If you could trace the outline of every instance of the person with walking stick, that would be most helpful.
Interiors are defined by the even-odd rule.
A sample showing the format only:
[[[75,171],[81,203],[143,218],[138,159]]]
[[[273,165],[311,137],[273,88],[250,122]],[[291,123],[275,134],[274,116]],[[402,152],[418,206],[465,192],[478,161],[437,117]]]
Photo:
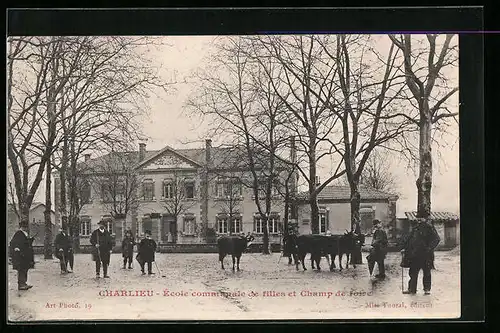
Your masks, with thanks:
[[[403,290],[403,294],[416,294],[418,277],[420,270],[423,270],[423,287],[425,295],[430,295],[431,287],[431,269],[434,269],[434,251],[440,241],[440,238],[434,226],[425,219],[423,218],[417,218],[417,223],[413,227],[409,235],[404,242],[402,252],[402,257],[401,268],[408,267],[410,279],[408,283],[408,290]]]
[[[144,270],[146,262],[147,263],[148,275],[156,274],[152,270],[152,262],[155,261],[155,253],[157,246],[156,242],[151,238],[151,231],[147,230],[145,232],[145,238],[140,241],[138,248],[138,254],[136,259],[139,261],[141,268],[142,275],[146,275]]]
[[[109,278],[108,272],[108,268],[110,261],[110,255],[112,251],[113,243],[112,237],[109,233],[105,228],[106,221],[102,220],[98,224],[99,228],[93,231],[90,238],[90,242],[93,247],[92,257],[96,264],[96,278],[100,278],[100,272],[101,264],[102,262],[103,274],[104,278]]]
[[[59,233],[56,236],[54,243],[56,251],[56,256],[60,261],[61,274],[72,273],[73,269],[73,254],[71,241],[66,231],[67,227],[64,223]],[[68,262],[70,265],[70,270],[68,270]]]

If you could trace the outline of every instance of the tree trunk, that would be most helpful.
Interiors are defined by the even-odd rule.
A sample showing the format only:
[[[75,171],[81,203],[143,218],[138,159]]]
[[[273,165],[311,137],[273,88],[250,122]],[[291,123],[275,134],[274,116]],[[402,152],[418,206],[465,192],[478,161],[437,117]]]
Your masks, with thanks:
[[[268,213],[267,216],[264,217],[263,230],[263,254],[270,254],[269,245],[269,237],[268,218]]]
[[[309,200],[311,216],[310,215],[311,224],[311,228],[312,234],[319,234],[319,209],[317,201],[317,197],[316,188],[317,183],[316,178],[317,174],[316,165],[315,142],[310,142],[309,167],[309,194],[310,198]]]
[[[421,114],[420,127],[419,156],[419,176],[416,182],[417,190],[417,217],[428,218],[431,212],[431,199],[432,177],[432,165],[431,142],[431,121],[428,103],[424,102],[422,106],[423,110]]]
[[[29,232],[29,214],[31,203],[29,205],[24,202],[21,202],[19,206],[20,206],[19,209],[20,225],[24,224],[25,225],[28,227],[28,234]]]
[[[319,234],[319,207],[316,199],[316,195],[314,195],[314,197],[310,199],[311,215],[311,228],[312,234]]]
[[[44,230],[45,235],[44,240],[44,259],[52,259],[52,237],[53,239],[52,231],[52,227],[51,212],[52,208],[51,195],[51,164],[49,161],[46,165],[46,201],[45,205],[46,207],[44,214],[45,225]]]
[[[359,214],[360,206],[360,199],[359,186],[358,181],[352,181],[350,185],[351,191],[350,207],[351,209],[351,230],[360,235],[360,212]],[[351,264],[362,264],[361,245],[357,245],[353,251],[351,258]]]
[[[72,216],[71,219],[70,223],[72,232],[71,237],[71,238],[73,245],[73,250],[76,254],[80,252],[80,240],[79,236],[80,228],[80,224],[79,217],[77,216]]]

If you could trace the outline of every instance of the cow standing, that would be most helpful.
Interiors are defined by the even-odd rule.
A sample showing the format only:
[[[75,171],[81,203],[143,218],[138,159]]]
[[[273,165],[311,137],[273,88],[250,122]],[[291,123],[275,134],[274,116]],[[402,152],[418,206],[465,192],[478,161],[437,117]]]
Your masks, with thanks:
[[[226,255],[231,254],[233,263],[232,271],[235,271],[235,261],[238,272],[240,269],[239,265],[240,259],[242,254],[252,242],[254,238],[251,234],[246,236],[223,236],[218,239],[217,244],[218,244],[219,260],[221,263],[221,268],[225,270],[223,261]]]

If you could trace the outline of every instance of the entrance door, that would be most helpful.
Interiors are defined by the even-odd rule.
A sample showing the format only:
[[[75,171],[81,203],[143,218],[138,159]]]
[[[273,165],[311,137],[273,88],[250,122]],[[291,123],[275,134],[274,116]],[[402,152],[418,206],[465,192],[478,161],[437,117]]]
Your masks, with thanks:
[[[169,224],[169,228],[171,236],[171,239],[172,243],[177,243],[177,221],[176,223],[175,219],[172,219]]]

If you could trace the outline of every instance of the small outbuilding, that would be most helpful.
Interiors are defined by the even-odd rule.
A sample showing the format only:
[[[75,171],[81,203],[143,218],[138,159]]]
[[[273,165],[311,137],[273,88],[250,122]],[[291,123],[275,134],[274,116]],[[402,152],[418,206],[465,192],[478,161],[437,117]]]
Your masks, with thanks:
[[[459,222],[459,218],[456,214],[448,212],[431,212],[430,218],[432,223],[435,227],[441,239],[438,249],[451,249],[459,245],[460,241]],[[402,224],[403,233],[409,231],[411,223],[417,221],[416,212],[405,212],[406,217],[406,221],[401,221],[403,225]]]

